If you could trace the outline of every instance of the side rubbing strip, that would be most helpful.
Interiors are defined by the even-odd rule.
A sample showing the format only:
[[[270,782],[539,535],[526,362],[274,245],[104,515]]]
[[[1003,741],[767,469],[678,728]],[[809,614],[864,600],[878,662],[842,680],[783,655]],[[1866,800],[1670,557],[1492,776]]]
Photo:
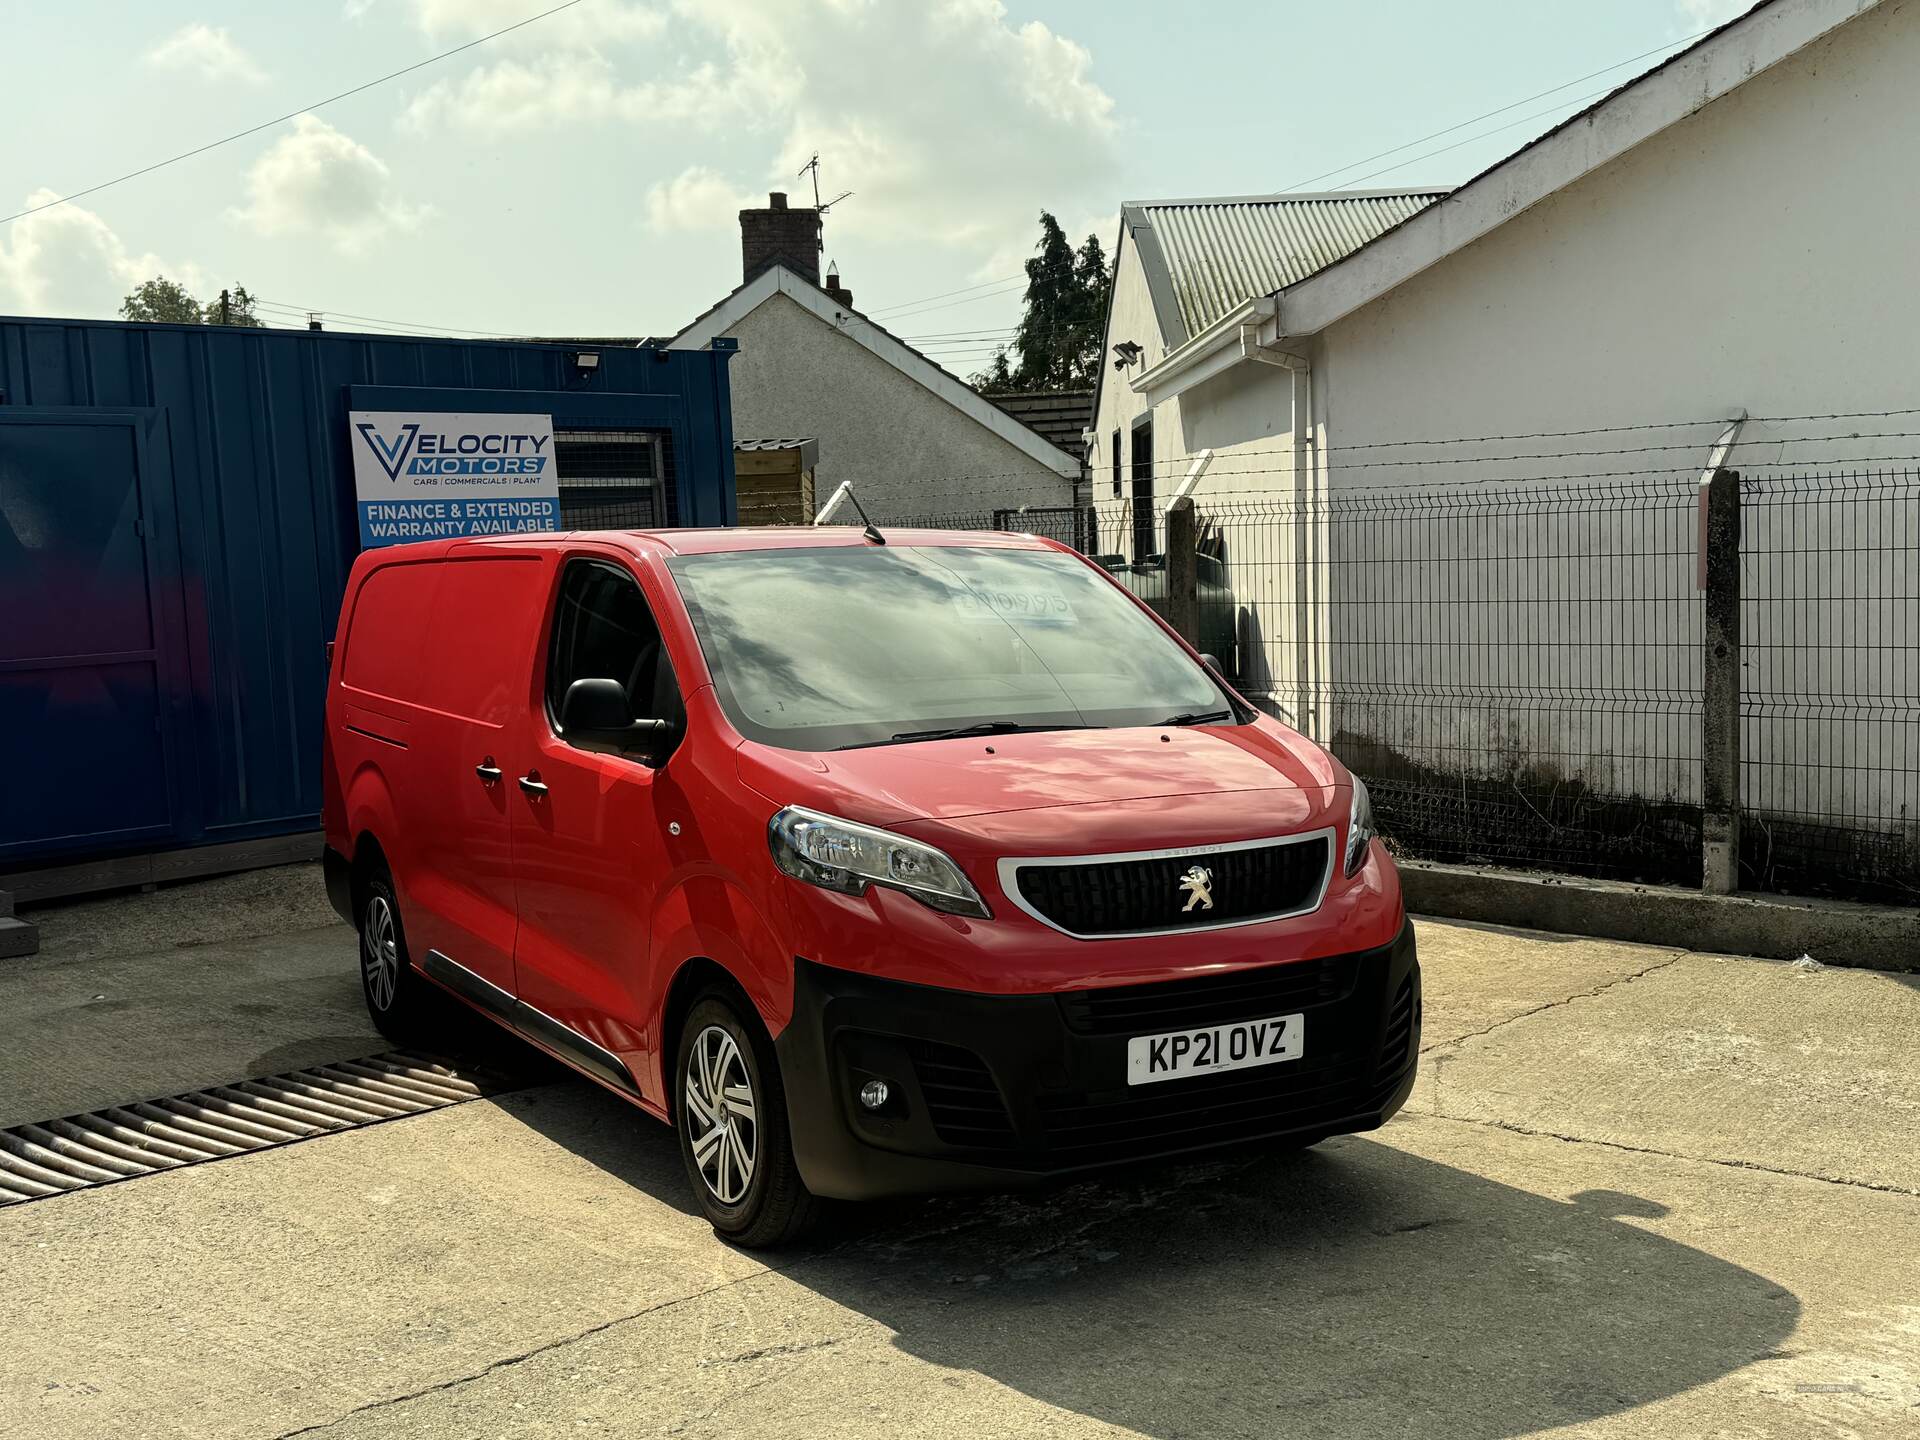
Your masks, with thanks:
[[[523,1001],[516,1006],[515,1024],[523,1033],[565,1056],[582,1069],[630,1093],[639,1094],[639,1087],[621,1058],[571,1028]]]
[[[516,997],[439,951],[429,949],[421,968],[429,977],[474,1004],[513,1025],[517,1023],[515,1011],[518,1004]]]
[[[437,950],[429,950],[421,967],[429,977],[593,1075],[634,1095],[641,1093],[638,1084],[621,1058],[568,1026],[518,998]]]

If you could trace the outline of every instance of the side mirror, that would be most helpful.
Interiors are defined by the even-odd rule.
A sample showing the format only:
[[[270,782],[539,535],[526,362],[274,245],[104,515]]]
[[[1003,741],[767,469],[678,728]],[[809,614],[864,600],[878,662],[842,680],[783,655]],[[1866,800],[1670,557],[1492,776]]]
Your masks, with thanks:
[[[646,752],[668,725],[663,719],[634,719],[625,687],[618,680],[602,677],[586,677],[571,682],[563,699],[558,723],[568,742],[588,748],[614,750],[625,753]]]
[[[1222,674],[1220,661],[1215,655],[1208,653],[1202,653],[1199,658],[1206,667],[1217,674]]]

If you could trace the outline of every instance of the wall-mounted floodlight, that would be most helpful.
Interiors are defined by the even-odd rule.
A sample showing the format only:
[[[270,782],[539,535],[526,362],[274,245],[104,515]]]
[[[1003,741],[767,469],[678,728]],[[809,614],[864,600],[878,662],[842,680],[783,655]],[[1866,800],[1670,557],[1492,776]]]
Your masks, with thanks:
[[[1123,370],[1140,359],[1144,352],[1144,347],[1132,340],[1116,343],[1112,348],[1116,358],[1114,367],[1118,370]]]
[[[596,370],[600,363],[600,357],[597,353],[589,352],[577,352],[573,357],[573,362],[577,370],[584,374],[588,374]]]

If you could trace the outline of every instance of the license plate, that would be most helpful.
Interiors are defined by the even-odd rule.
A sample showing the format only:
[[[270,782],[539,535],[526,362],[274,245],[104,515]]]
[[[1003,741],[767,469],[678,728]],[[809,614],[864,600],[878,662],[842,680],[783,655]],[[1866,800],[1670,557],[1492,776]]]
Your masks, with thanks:
[[[1262,1066],[1301,1058],[1304,1046],[1304,1015],[1294,1014],[1128,1039],[1128,1085],[1140,1085],[1196,1075]]]

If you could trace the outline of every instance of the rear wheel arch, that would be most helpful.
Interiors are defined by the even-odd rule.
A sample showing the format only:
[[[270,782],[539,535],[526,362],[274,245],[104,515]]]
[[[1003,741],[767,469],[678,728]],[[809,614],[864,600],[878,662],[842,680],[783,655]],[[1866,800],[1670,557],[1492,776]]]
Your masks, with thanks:
[[[380,841],[370,830],[362,830],[355,835],[350,863],[350,877],[352,901],[356,918],[363,911],[367,884],[376,875],[384,873],[392,880],[392,869]]]

